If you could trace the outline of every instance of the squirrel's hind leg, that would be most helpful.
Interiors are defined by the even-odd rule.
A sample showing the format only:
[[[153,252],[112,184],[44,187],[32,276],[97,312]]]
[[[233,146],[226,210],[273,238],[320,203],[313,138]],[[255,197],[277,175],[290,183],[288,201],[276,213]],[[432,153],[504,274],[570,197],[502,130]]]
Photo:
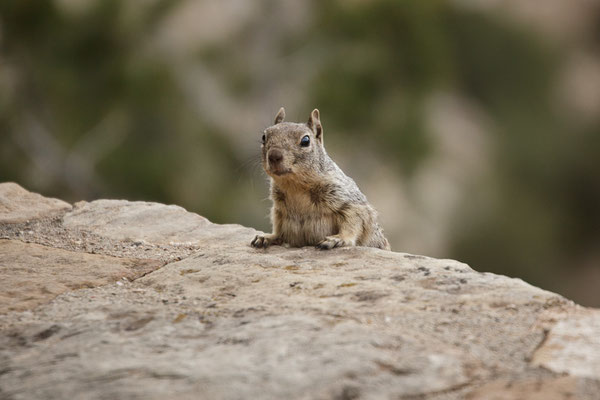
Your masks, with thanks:
[[[339,247],[350,246],[356,246],[356,244],[361,232],[362,222],[359,216],[357,215],[353,217],[344,219],[339,231],[336,235],[326,236],[322,241],[317,244],[316,248],[323,250],[327,250]]]

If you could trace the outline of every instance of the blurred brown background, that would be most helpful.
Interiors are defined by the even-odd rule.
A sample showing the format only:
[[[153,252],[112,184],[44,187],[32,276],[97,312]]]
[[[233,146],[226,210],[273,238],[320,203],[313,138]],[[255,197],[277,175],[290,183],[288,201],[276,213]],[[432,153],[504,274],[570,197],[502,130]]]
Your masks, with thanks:
[[[175,1],[56,0],[0,1],[0,181],[16,181],[31,190],[72,201],[102,197],[175,203],[220,223],[238,223],[269,231],[267,183],[258,162],[260,136],[282,104],[290,121],[305,121],[313,107],[320,108],[328,152],[347,174],[353,177],[379,211],[381,220],[395,250],[458,259],[478,269],[515,276],[588,305],[600,305],[600,0],[461,0],[445,1],[355,0],[351,1],[239,0]]]

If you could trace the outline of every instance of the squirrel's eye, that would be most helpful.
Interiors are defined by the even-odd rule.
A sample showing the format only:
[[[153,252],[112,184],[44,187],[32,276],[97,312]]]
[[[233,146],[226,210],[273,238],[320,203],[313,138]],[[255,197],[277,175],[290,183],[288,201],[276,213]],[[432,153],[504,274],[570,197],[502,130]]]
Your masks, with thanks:
[[[305,147],[309,146],[310,142],[310,137],[307,135],[301,139],[300,145],[303,147]]]
[[[262,138],[262,142],[264,145],[266,138],[264,134],[263,133]]]

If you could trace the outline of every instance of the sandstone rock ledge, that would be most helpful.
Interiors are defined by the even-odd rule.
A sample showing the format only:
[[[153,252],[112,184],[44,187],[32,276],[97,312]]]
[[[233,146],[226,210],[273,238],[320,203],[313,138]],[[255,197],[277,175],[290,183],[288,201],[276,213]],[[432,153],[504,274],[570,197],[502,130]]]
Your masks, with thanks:
[[[181,208],[153,203],[106,200],[69,204],[30,193],[13,183],[0,184],[0,399],[520,399],[600,399],[600,310],[582,308],[565,299],[519,280],[475,271],[460,262],[366,248],[346,248],[325,252],[310,248],[255,250],[248,246],[256,231],[236,225],[218,225]]]

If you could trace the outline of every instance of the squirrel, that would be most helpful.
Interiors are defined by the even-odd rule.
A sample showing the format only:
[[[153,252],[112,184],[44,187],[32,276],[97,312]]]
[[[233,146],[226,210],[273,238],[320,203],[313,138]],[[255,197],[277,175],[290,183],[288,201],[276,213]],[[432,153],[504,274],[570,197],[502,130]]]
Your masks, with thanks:
[[[327,154],[323,142],[323,131],[318,108],[312,111],[307,123],[284,122],[285,112],[283,106],[277,114],[273,125],[265,130],[262,136],[262,167],[270,178],[270,197],[273,203],[271,214],[273,233],[264,235],[258,235],[251,241],[251,246],[257,248],[266,248],[272,245],[286,245],[294,247],[315,246],[319,249],[326,250],[344,246],[369,246],[390,251],[390,245],[377,221],[377,212],[369,203],[354,181],[346,175]]]

